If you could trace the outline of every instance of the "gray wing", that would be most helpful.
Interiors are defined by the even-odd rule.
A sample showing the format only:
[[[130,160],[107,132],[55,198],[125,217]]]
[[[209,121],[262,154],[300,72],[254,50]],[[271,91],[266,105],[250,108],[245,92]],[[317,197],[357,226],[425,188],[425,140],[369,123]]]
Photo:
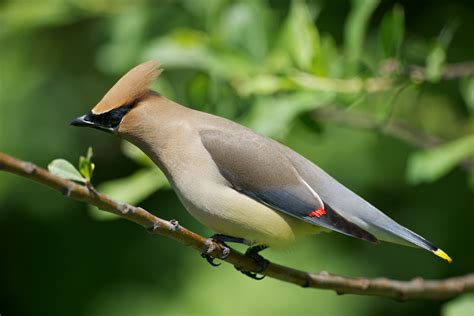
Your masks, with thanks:
[[[205,130],[200,132],[202,142],[216,164],[223,177],[238,191],[274,209],[315,225],[321,226],[351,236],[373,242],[378,242],[374,236],[342,216],[323,200],[318,195],[300,175],[286,155],[275,146],[273,142],[253,133],[233,133],[214,130]]]

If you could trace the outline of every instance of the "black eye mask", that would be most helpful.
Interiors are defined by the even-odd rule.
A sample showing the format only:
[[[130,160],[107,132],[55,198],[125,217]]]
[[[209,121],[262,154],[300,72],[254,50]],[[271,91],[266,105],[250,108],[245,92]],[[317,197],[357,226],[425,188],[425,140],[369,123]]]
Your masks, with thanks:
[[[87,126],[98,129],[106,131],[113,132],[118,126],[122,120],[125,115],[132,109],[135,103],[131,103],[101,114],[94,114],[90,112],[82,116],[75,119],[71,122],[71,125],[78,126]]]

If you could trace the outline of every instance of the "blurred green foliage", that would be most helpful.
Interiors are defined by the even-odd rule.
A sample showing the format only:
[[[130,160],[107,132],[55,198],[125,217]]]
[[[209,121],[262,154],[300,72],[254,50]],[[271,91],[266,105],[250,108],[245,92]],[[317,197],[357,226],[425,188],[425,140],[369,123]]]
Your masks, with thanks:
[[[443,316],[468,316],[474,314],[474,294],[466,294],[448,303],[443,306]]]
[[[188,106],[235,120],[294,148],[394,218],[438,244],[455,259],[451,267],[425,252],[393,245],[375,246],[335,234],[307,238],[286,253],[268,251],[266,256],[273,261],[309,271],[326,270],[344,275],[409,279],[419,275],[432,279],[472,272],[474,265],[472,224],[474,220],[474,141],[474,77],[465,74],[449,80],[443,75],[452,63],[473,61],[474,6],[471,1],[430,2],[361,0],[345,1],[294,1],[166,0],[162,1],[58,0],[39,1],[7,0],[0,2],[0,150],[44,166],[59,156],[73,162],[91,146],[95,148],[93,184],[100,190],[131,203],[139,203],[165,219],[177,218],[181,224],[207,236],[213,233],[188,216],[159,170],[135,148],[99,131],[69,128],[69,120],[88,111],[126,70],[147,59],[159,60],[165,70],[153,87],[166,96]],[[258,282],[245,278],[228,266],[212,269],[195,253],[169,240],[147,235],[135,225],[121,221],[94,221],[105,217],[95,209],[84,213],[85,206],[18,177],[0,174],[0,237],[2,241],[0,308],[1,315],[254,315],[310,315],[359,315],[442,314],[446,316],[469,314],[473,296],[462,297],[449,303],[413,302],[402,304],[376,298],[349,296],[340,297],[330,292],[306,290],[272,280]],[[333,121],[319,110],[337,110],[345,119]],[[404,134],[386,132],[397,123]]]

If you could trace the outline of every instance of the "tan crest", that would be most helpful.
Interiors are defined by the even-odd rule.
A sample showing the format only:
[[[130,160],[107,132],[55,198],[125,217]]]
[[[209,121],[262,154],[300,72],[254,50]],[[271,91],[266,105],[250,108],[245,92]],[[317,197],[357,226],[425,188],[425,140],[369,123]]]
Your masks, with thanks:
[[[149,87],[155,78],[157,78],[162,71],[159,67],[159,62],[155,61],[148,61],[135,67],[129,71],[110,89],[96,106],[92,110],[92,114],[99,114],[107,112],[113,109],[132,102],[146,94],[149,90]]]

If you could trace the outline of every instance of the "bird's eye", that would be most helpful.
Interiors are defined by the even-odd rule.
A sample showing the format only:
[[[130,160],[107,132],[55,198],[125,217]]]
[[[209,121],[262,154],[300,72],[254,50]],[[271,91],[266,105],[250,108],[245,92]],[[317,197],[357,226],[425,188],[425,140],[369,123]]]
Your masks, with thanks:
[[[115,128],[119,125],[123,118],[130,110],[133,106],[133,104],[129,104],[113,110],[105,114],[109,114],[108,121],[109,119],[109,127],[114,128]]]

